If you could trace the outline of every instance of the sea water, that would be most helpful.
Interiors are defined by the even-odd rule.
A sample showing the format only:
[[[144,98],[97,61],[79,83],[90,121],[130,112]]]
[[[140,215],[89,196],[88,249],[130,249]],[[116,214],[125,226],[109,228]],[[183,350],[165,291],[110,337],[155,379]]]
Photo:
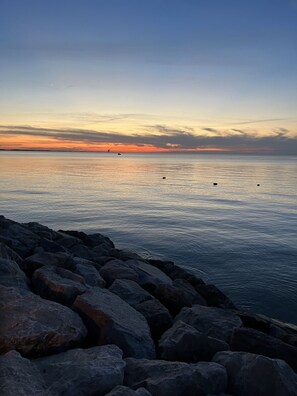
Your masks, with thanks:
[[[36,221],[55,229],[76,229],[91,233],[100,232],[109,236],[119,248],[127,248],[149,257],[157,257],[173,260],[177,264],[188,268],[207,282],[215,284],[231,298],[238,307],[267,315],[297,324],[297,157],[207,155],[197,154],[147,154],[83,153],[2,152],[0,154],[0,214],[19,222]]]

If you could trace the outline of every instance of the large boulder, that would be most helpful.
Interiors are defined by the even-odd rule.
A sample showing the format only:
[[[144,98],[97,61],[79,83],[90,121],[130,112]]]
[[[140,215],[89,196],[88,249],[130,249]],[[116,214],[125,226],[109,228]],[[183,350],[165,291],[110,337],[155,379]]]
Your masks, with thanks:
[[[117,295],[122,299],[132,306],[134,306],[145,301],[153,299],[152,295],[140,286],[134,281],[127,279],[116,279],[112,284],[109,289],[113,293]]]
[[[33,233],[37,235],[41,238],[45,238],[49,240],[53,241],[60,238],[60,237],[59,233],[53,230],[46,226],[40,224],[36,222],[31,222],[27,223],[22,223],[21,226],[27,229]]]
[[[213,359],[214,362],[218,363],[226,368],[228,375],[228,387],[227,391],[236,396],[297,396],[297,376],[291,368],[283,361],[249,353],[237,352],[229,352],[218,352]]]
[[[0,287],[0,354],[14,349],[27,356],[36,356],[50,353],[59,352],[80,343],[87,336],[87,331],[80,317],[74,312],[68,308],[54,302],[45,300],[26,290],[14,288]]]
[[[201,284],[196,284],[195,287],[197,291],[206,301],[209,306],[224,308],[231,309],[236,309],[236,308],[233,302],[220,290],[214,285],[208,284],[209,285]]]
[[[273,358],[285,360],[296,372],[297,370],[297,348],[290,345],[276,338],[253,329],[243,328],[239,329],[235,329],[234,333],[233,333],[230,346],[232,351],[239,351],[250,352],[256,354],[264,355]]]
[[[28,359],[24,358],[16,351],[10,351],[0,357],[0,394],[3,396],[15,396],[19,395],[24,396],[57,396],[50,391],[49,391],[38,369]]]
[[[5,259],[12,260],[19,264],[20,263],[22,262],[22,258],[14,251],[6,245],[4,243],[0,242],[0,258]]]
[[[123,300],[106,289],[92,288],[76,298],[73,307],[83,318],[95,342],[99,344],[107,344],[111,343],[120,347],[123,351],[125,357],[130,356],[138,358],[154,358],[155,354],[155,347],[150,335],[150,331],[147,322],[144,317]]]
[[[17,263],[14,261],[8,259],[4,259],[0,258],[0,285],[8,287],[12,287],[21,288],[29,290],[30,288],[30,284],[29,280],[24,273],[19,267]]]
[[[32,282],[35,292],[43,298],[55,301],[68,306],[72,305],[76,297],[86,291],[87,287],[83,277],[63,268],[51,266],[43,267],[35,271],[32,277]]]
[[[181,321],[177,321],[171,328],[164,333],[159,342],[159,351],[161,359],[172,361],[181,361],[191,363],[202,361],[210,361],[216,353],[220,351],[229,350],[229,345],[225,342],[208,336],[200,332],[191,326]]]
[[[135,389],[140,387],[144,387],[154,396],[166,396],[170,395],[179,396],[203,396],[209,393],[219,393],[225,391],[227,384],[227,376],[225,368],[218,364],[205,362],[193,364],[189,364],[178,362],[169,362],[158,360],[135,359],[131,358],[125,360],[127,364],[125,371],[125,384]]]
[[[183,308],[179,314],[175,319],[175,321],[180,320],[192,326],[197,330],[211,337],[219,339],[224,341],[229,342],[232,334],[234,330],[241,327],[242,323],[239,317],[231,311],[224,309],[212,307],[207,307],[199,305],[195,305],[191,308]]]
[[[84,278],[86,284],[93,287],[105,287],[106,283],[102,277],[99,273],[98,268],[98,264],[91,262],[91,261],[75,257],[74,259],[76,266],[74,272],[80,275]]]
[[[23,271],[29,276],[31,276],[35,270],[45,266],[51,266],[60,267],[71,270],[75,270],[75,263],[73,259],[70,255],[63,253],[54,253],[42,252],[40,253],[36,253],[33,255],[26,258],[20,265]]]
[[[107,285],[111,285],[116,279],[125,279],[132,280],[138,283],[139,279],[138,273],[125,262],[117,259],[116,259],[109,261],[101,268],[100,273],[104,280],[106,281]]]
[[[100,346],[87,349],[75,349],[54,355],[37,359],[34,362],[36,366],[41,372],[48,387],[54,394],[68,396],[91,396],[95,395],[99,396],[103,396],[117,386],[123,383],[125,363],[122,359],[122,351],[114,345],[109,345],[105,346]]]

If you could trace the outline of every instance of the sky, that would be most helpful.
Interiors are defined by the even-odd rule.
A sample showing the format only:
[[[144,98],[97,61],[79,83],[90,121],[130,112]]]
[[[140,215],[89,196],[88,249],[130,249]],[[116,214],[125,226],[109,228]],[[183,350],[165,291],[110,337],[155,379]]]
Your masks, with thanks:
[[[297,155],[297,0],[32,0],[0,0],[0,149],[48,149],[63,150],[160,152],[167,151],[240,153]]]

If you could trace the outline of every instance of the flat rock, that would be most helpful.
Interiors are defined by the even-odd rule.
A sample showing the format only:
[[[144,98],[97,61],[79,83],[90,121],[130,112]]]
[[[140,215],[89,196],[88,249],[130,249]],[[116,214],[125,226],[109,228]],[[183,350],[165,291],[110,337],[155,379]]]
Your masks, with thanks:
[[[191,308],[183,308],[179,314],[175,319],[175,321],[180,320],[192,326],[199,331],[206,334],[208,336],[219,339],[224,341],[229,342],[232,334],[234,330],[241,327],[242,323],[239,317],[231,311],[224,309],[212,307],[206,307],[199,305],[195,305]]]
[[[143,302],[149,300],[150,300],[154,297],[134,281],[127,279],[116,279],[112,284],[109,289],[113,293],[117,295],[122,299],[132,306]]]
[[[151,334],[154,340],[158,340],[165,331],[172,326],[172,318],[167,308],[160,303],[157,299],[151,299],[142,302],[138,304],[133,305],[134,308],[144,316],[147,321],[150,328]]]
[[[139,279],[139,277],[137,271],[129,266],[130,265],[125,262],[117,259],[109,261],[100,269],[100,274],[103,278],[106,281],[107,285],[111,285],[116,279],[127,279],[132,280],[138,283]]]
[[[127,365],[125,371],[125,384],[135,389],[142,387],[146,388],[153,396],[166,396],[170,395],[179,396],[202,396],[209,393],[219,393],[225,391],[227,384],[227,376],[225,368],[217,364],[204,362],[193,364],[189,364],[177,362],[170,362],[159,360],[152,360],[127,358],[126,361]]]
[[[74,259],[76,266],[74,272],[80,275],[84,278],[86,284],[93,287],[105,287],[106,283],[98,271],[93,263],[87,260],[80,259],[76,258],[74,258]]]
[[[30,282],[23,271],[20,268],[16,262],[8,259],[4,259],[0,258],[0,285],[8,287],[13,287],[25,289],[30,290]]]
[[[87,287],[83,277],[63,268],[52,266],[45,266],[35,271],[32,277],[32,283],[35,292],[43,298],[57,302],[68,306],[72,305],[76,297],[86,291]]]
[[[19,264],[20,263],[22,262],[22,258],[13,250],[6,245],[4,243],[0,242],[0,258],[11,260],[12,260]]]
[[[68,396],[93,396],[91,395],[103,396],[117,386],[123,383],[125,363],[122,359],[122,351],[114,345],[109,345],[105,346],[100,346],[87,349],[74,349],[59,354],[37,359],[33,362],[42,374],[47,385],[54,394]]]
[[[144,388],[139,388],[135,391],[125,386],[117,386],[117,387],[107,394],[106,396],[152,396],[150,392],[149,392]]]
[[[38,369],[28,359],[24,358],[16,351],[10,351],[0,357],[0,392],[2,396],[52,396],[56,395],[48,390],[46,385]]]
[[[125,357],[130,356],[138,358],[154,358],[155,354],[155,347],[150,335],[149,327],[145,318],[128,304],[117,296],[106,289],[92,288],[76,298],[73,307],[82,317],[94,339],[99,344],[114,344],[120,347],[123,351]]]
[[[181,321],[177,321],[171,328],[164,333],[159,342],[159,351],[161,359],[172,361],[181,361],[189,363],[194,363],[200,361],[210,361],[216,353],[220,351],[229,350],[229,345],[225,342],[208,336],[200,332],[191,326]]]
[[[228,375],[228,392],[235,396],[297,396],[297,376],[294,372],[284,361],[276,359],[271,359],[267,357],[243,352],[231,352],[220,352],[216,354],[213,360],[226,368]]]
[[[20,264],[21,268],[27,275],[31,276],[34,271],[44,266],[53,266],[60,267],[71,270],[75,270],[75,264],[73,258],[67,254],[61,253],[55,253],[41,252],[28,257]]]
[[[44,300],[38,296],[25,290],[2,286],[0,289],[0,354],[14,349],[27,356],[35,356],[62,351],[79,343],[86,337],[87,331],[80,317],[74,312],[68,308],[54,302]]]
[[[255,330],[246,328],[242,328],[240,329],[235,329],[230,344],[231,350],[236,351],[240,351],[249,352],[266,356],[272,358],[280,359],[284,360],[297,372],[297,348],[290,345],[278,339],[271,336]]]
[[[224,308],[232,309],[236,309],[236,308],[232,301],[221,291],[215,286],[213,285],[197,284],[195,287],[197,291],[205,300],[209,306]]]

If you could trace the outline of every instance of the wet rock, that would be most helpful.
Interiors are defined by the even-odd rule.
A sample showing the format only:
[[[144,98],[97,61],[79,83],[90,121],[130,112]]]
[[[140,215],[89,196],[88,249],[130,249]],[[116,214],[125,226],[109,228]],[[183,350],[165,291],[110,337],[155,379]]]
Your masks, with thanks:
[[[181,279],[175,279],[173,282],[173,286],[182,291],[191,304],[191,305],[198,304],[203,305],[207,305],[206,301],[201,296],[191,284],[187,280]]]
[[[151,334],[154,340],[158,340],[165,331],[172,326],[172,318],[167,308],[162,305],[158,300],[154,299],[150,299],[135,305],[133,307],[144,316],[147,321],[150,328]]]
[[[91,261],[95,259],[95,256],[93,252],[87,247],[81,244],[79,245],[75,245],[72,247],[70,249],[74,256],[89,260],[91,260]]]
[[[14,349],[27,356],[35,356],[62,351],[81,342],[85,338],[87,331],[80,317],[74,312],[68,308],[54,302],[44,300],[32,293],[22,289],[2,287],[0,289],[0,354]]]
[[[57,240],[55,242],[61,246],[67,249],[70,249],[77,245],[83,245],[82,241],[78,238],[71,236],[60,231],[59,232],[59,239],[55,239]]]
[[[210,361],[216,353],[220,351],[229,350],[229,346],[226,342],[210,337],[181,321],[177,321],[171,328],[164,333],[159,342],[159,351],[161,359],[172,361],[181,361],[189,363],[192,363],[200,361]]]
[[[170,278],[174,280],[178,279],[182,279],[187,281],[194,286],[199,285],[203,285],[205,284],[203,280],[202,279],[197,277],[183,268],[176,266],[175,266],[169,274]]]
[[[122,250],[117,250],[117,258],[124,261],[131,260],[138,260],[146,262],[145,261],[147,260],[145,260],[139,255],[135,252],[127,249],[120,249]]]
[[[0,258],[0,285],[8,287],[12,287],[21,288],[29,290],[30,288],[30,282],[23,271],[21,270],[16,262],[8,259],[4,259]]]
[[[14,251],[6,245],[4,243],[0,242],[0,258],[6,259],[14,261],[19,264],[22,262],[22,258]]]
[[[36,222],[30,222],[28,223],[24,223],[20,224],[25,228],[37,235],[41,238],[45,238],[45,239],[53,241],[60,238],[59,233],[53,230],[46,226],[40,224]]]
[[[87,234],[83,232],[79,231],[66,230],[59,230],[60,233],[68,235],[81,240],[83,244],[91,248],[93,248],[99,245],[103,245],[103,244],[107,245],[113,249],[114,245],[112,241],[107,237],[99,233],[91,234]]]
[[[285,331],[284,329],[280,327],[273,324],[271,324],[269,331],[269,333],[270,335],[279,339],[295,347],[297,347],[297,335],[293,333]]]
[[[198,284],[195,287],[197,291],[206,301],[209,306],[215,307],[232,309],[236,309],[236,308],[232,301],[222,292],[215,286],[213,285]]]
[[[297,348],[294,347],[278,339],[253,329],[243,328],[239,329],[235,329],[234,333],[233,333],[230,346],[232,351],[242,351],[267,356],[267,357],[285,360],[296,372],[297,370]]]
[[[23,271],[30,277],[34,271],[44,266],[51,266],[60,267],[71,270],[75,270],[75,263],[71,256],[63,253],[51,253],[44,252],[40,253],[37,253],[25,259],[20,265]]]
[[[167,275],[169,275],[177,266],[172,261],[155,259],[150,259],[149,258],[148,263],[156,267],[166,274]]]
[[[122,359],[122,351],[114,345],[103,346],[86,349],[74,349],[58,354],[42,358],[36,359],[34,363],[42,374],[47,385],[54,394],[68,396],[90,396],[92,395],[103,396],[115,387],[122,384],[124,375],[125,362]]]
[[[112,284],[109,289],[113,293],[117,295],[122,299],[132,306],[143,302],[152,299],[152,295],[145,290],[134,281],[127,279],[116,279]]]
[[[43,298],[57,302],[68,306],[72,305],[76,297],[86,291],[87,287],[83,277],[63,268],[51,266],[46,266],[35,271],[32,277],[32,282],[35,292]]]
[[[191,308],[183,308],[180,313],[176,318],[175,321],[180,320],[192,326],[197,330],[211,337],[219,339],[224,341],[229,342],[232,334],[234,330],[241,327],[242,323],[239,317],[231,311],[219,308],[211,307],[206,307],[199,305],[195,305]]]
[[[2,396],[15,396],[19,395],[26,396],[56,396],[55,394],[47,390],[47,387],[38,369],[28,359],[24,358],[16,351],[10,351],[0,357],[0,392]]]
[[[284,361],[253,354],[240,352],[220,352],[214,356],[213,360],[226,368],[228,375],[228,391],[235,396],[297,396],[297,376],[294,372]]]
[[[43,250],[43,251],[51,253],[70,253],[67,249],[53,241],[45,238],[41,238],[39,245]],[[37,253],[36,248],[36,249],[33,251]]]
[[[117,345],[123,350],[124,356],[132,356],[138,358],[146,357],[147,358],[154,358],[155,354],[155,350],[148,325],[144,317],[124,301],[114,294],[105,289],[94,288],[77,297],[74,303],[73,307],[83,318],[87,326],[95,341],[99,344],[107,344],[111,343]]]
[[[139,387],[144,387],[154,396],[166,396],[170,395],[179,396],[202,396],[208,393],[217,393],[225,391],[227,384],[227,376],[225,368],[217,364],[204,362],[193,364],[189,364],[178,362],[169,362],[158,360],[135,359],[131,358],[125,360],[127,364],[125,371],[125,384],[135,389]]]
[[[149,392],[144,388],[139,388],[135,391],[125,386],[117,386],[117,387],[107,394],[106,396],[151,396],[151,393]]]
[[[75,264],[76,264],[76,268],[74,272],[80,275],[84,278],[86,284],[93,287],[105,287],[106,283],[99,273],[97,269],[95,267],[92,262],[86,260],[74,258]]]
[[[135,269],[131,268],[129,265],[124,262],[120,260],[114,259],[116,260],[109,261],[101,268],[100,273],[104,280],[106,281],[107,285],[111,285],[116,279],[127,279],[132,280],[138,282],[139,278],[138,274]]]

